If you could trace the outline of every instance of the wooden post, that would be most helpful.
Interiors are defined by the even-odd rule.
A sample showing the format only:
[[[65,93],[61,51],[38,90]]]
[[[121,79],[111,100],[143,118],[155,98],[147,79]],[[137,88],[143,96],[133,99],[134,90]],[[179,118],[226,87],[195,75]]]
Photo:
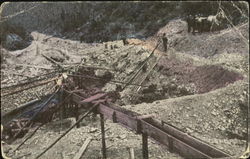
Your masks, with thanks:
[[[102,141],[102,151],[103,159],[106,159],[106,150],[105,135],[104,121],[104,117],[103,114],[100,114],[101,123],[101,127]]]
[[[62,105],[62,115],[63,119],[65,119],[67,115],[66,110],[66,104],[62,104],[61,107]],[[62,102],[65,98],[65,94],[66,93],[62,92],[62,100],[61,100]],[[72,101],[70,100],[69,100],[70,102]]]
[[[82,79],[83,78],[79,77],[79,89],[82,89],[83,87]]]
[[[130,159],[135,159],[134,150],[133,148],[129,148]]]
[[[112,115],[113,122],[116,123],[117,123],[117,121],[116,112],[114,111]]]
[[[148,155],[148,135],[146,133],[142,133],[142,143],[143,155],[143,159],[148,159],[149,158]]]
[[[79,90],[80,88],[80,77],[76,77],[77,80],[76,83],[78,87]]]
[[[80,104],[76,105],[78,104],[75,104],[75,118],[77,122],[79,118],[79,111],[78,113],[79,109],[78,109],[81,105]],[[80,127],[80,123],[79,122],[76,126],[78,129]]]
[[[63,105],[61,105],[60,108],[60,120],[64,119],[63,118]],[[60,90],[60,93],[59,102],[63,101],[63,90]],[[61,126],[62,126],[62,125],[61,124]]]

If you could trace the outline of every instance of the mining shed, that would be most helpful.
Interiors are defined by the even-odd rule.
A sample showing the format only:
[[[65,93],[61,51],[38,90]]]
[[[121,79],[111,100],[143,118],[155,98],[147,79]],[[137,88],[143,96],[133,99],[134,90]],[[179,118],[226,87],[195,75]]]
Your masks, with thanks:
[[[184,158],[239,158],[246,150],[249,138],[248,130],[249,90],[249,22],[240,20],[230,21],[228,26],[219,31],[189,34],[184,10],[196,4],[189,2],[41,2],[6,2],[1,5],[1,122],[3,129],[1,136],[2,147],[5,155],[11,158],[42,158],[46,159],[109,158],[115,159],[134,158],[157,158],[161,159]],[[161,38],[164,32],[168,40],[168,48],[165,52]],[[225,10],[228,5],[224,4]]]

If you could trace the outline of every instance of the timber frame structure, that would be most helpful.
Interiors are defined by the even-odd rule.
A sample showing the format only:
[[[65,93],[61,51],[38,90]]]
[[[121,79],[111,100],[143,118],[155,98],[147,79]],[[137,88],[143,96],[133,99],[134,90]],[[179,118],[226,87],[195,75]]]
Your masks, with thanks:
[[[97,96],[84,99],[80,96],[72,92],[72,101],[79,105],[83,105],[87,108],[93,105],[98,103],[95,113],[100,114],[101,119],[102,141],[102,148],[103,158],[106,158],[106,148],[105,139],[104,122],[104,118],[110,119],[115,123],[119,124],[133,131],[137,134],[142,134],[142,151],[144,159],[148,159],[148,137],[152,139],[158,143],[166,147],[170,152],[177,153],[186,158],[216,158],[233,157],[228,154],[208,144],[185,133],[184,133],[173,126],[168,124],[163,121],[159,121],[153,118],[149,115],[141,115],[137,113],[112,105],[106,105],[101,102],[99,102]],[[84,103],[91,103],[90,105],[88,104],[87,105]],[[71,93],[67,91],[68,94]]]

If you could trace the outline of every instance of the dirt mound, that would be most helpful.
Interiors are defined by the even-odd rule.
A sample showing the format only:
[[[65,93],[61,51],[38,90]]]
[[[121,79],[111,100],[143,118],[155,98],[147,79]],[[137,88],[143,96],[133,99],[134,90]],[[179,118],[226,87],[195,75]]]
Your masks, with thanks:
[[[203,93],[220,88],[227,86],[229,84],[234,82],[238,80],[242,80],[243,78],[243,76],[237,73],[226,70],[223,67],[214,65],[204,65],[206,66],[202,66],[198,67],[193,71],[189,74],[190,76],[186,78],[190,80],[190,82],[194,82],[199,93]]]
[[[238,73],[226,70],[226,69],[221,66],[217,65],[213,65],[195,66],[190,62],[192,61],[181,61],[177,59],[173,58],[172,59],[166,58],[162,58],[164,59],[161,59],[158,65],[160,72],[169,77],[174,76],[176,83],[180,84],[194,84],[196,93],[203,93],[220,88],[224,87],[231,83],[235,82],[235,81],[243,79],[243,76]]]

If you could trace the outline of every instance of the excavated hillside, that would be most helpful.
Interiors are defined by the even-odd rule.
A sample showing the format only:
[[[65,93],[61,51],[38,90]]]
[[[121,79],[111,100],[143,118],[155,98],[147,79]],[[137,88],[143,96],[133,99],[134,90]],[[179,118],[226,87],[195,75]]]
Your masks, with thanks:
[[[9,3],[5,2],[3,7],[1,16],[6,17],[6,21],[8,24],[8,28],[13,27],[23,29],[29,32],[36,31],[41,33],[59,37],[63,37],[74,40],[79,40],[82,35],[85,42],[100,42],[117,40],[124,36],[132,38],[130,37],[144,38],[153,35],[158,29],[166,24],[166,22],[182,13],[181,9],[178,9],[180,2],[158,2],[154,3],[150,2],[144,2],[140,3],[134,2],[88,2],[84,3],[80,2],[40,3],[35,2],[29,3],[21,2],[17,5],[14,3]]]
[[[115,104],[126,109],[145,115],[150,114],[156,118],[174,126],[184,132],[234,156],[240,156],[245,149],[247,137],[247,114],[249,94],[249,23],[241,23],[233,27],[226,28],[218,32],[209,32],[193,34],[187,32],[187,23],[177,13],[178,7],[183,8],[183,3],[163,4],[170,8],[176,6],[176,10],[172,9],[164,18],[164,6],[156,13],[157,4],[149,7],[149,13],[154,15],[143,20],[139,18],[129,24],[120,16],[116,23],[114,21],[121,11],[119,7],[115,10],[104,12],[103,8],[122,4],[111,3],[101,7],[99,3],[67,3],[71,5],[48,3],[19,3],[19,6],[12,3],[7,4],[3,11],[4,16],[12,14],[24,8],[32,8],[9,20],[10,25],[17,25],[26,30],[29,38],[25,40],[28,44],[18,49],[9,49],[5,46],[1,47],[1,88],[10,86],[31,78],[55,71],[59,74],[57,67],[44,57],[49,57],[65,68],[71,66],[75,69],[79,64],[86,67],[94,67],[96,77],[103,77],[107,72],[112,74],[112,79],[101,90],[110,91],[119,90],[120,97]],[[99,117],[91,116],[81,122],[81,126],[72,130],[59,142],[46,153],[42,158],[60,158],[64,159],[73,158],[80,148],[87,137],[91,136],[93,139],[82,158],[101,158],[100,130]],[[54,121],[44,126],[16,152],[12,152],[25,138],[20,138],[10,144],[5,143],[3,147],[8,156],[15,158],[34,158],[46,148],[75,121],[74,117],[62,121]],[[141,137],[118,125],[107,120],[105,124],[108,129],[106,134],[107,150],[109,158],[129,158],[129,148],[135,149],[135,158],[142,158],[141,147]],[[53,83],[44,85],[8,96],[1,97],[1,116],[27,102],[52,92]],[[149,146],[149,158],[183,158],[177,154],[171,153],[150,139]],[[73,14],[72,9],[79,16],[87,16],[87,20],[75,25],[72,31],[62,27],[64,23],[61,19],[61,10],[69,14]],[[98,17],[99,13],[105,13],[103,20],[108,14],[110,17],[101,30],[88,30],[90,24],[87,22],[91,16]],[[168,52],[164,52],[162,42],[152,55],[162,33],[165,33],[169,40]],[[144,6],[130,4],[123,8],[134,6],[135,11],[146,8],[148,4],[143,2]],[[128,43],[124,45],[121,39],[125,27],[130,27],[125,33]],[[46,10],[54,16],[46,16],[41,12],[50,5],[51,10]],[[146,9],[138,13],[128,13],[137,16],[146,15]],[[111,34],[106,37],[101,35],[107,31],[106,29],[110,29]],[[154,19],[158,16],[161,20],[157,25]],[[79,42],[81,35],[85,35],[83,42]],[[113,24],[122,28],[111,28]],[[141,71],[135,76],[140,67]],[[81,12],[84,7],[88,9]],[[86,14],[92,12],[94,15]],[[142,64],[148,59],[144,66]],[[131,85],[126,85],[129,81]],[[96,12],[97,7],[100,11]]]

